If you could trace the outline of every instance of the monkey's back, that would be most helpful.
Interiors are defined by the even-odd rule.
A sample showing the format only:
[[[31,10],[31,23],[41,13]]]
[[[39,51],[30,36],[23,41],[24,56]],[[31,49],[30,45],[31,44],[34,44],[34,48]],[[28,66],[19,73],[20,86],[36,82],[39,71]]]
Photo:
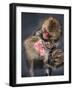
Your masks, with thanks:
[[[39,59],[40,56],[39,55],[36,51],[33,46],[35,42],[36,41],[32,40],[34,37],[32,36],[28,37],[25,41],[24,39],[23,45],[25,49],[26,55],[27,53],[27,58],[31,60],[38,59]],[[36,38],[37,40],[37,37],[35,37]]]

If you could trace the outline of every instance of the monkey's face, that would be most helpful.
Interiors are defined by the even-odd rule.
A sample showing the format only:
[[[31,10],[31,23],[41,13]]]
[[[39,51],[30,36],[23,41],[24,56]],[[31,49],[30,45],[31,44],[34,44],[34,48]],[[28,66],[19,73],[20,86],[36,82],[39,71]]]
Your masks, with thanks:
[[[50,34],[48,31],[44,30],[42,33],[43,38],[47,40],[48,40],[51,35]]]
[[[47,39],[54,40],[55,40],[59,38],[61,33],[59,21],[56,19],[52,17],[49,17],[48,19],[43,22],[42,27],[42,35],[44,39],[49,40]]]

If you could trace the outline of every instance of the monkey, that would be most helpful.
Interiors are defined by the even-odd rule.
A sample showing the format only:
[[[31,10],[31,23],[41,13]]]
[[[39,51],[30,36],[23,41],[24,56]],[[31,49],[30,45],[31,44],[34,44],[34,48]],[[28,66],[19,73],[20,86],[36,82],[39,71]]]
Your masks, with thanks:
[[[61,28],[61,24],[60,26],[59,20],[55,19],[57,18],[52,17],[48,17],[48,18],[44,20],[41,26],[40,30],[36,31],[35,34],[28,37],[23,41],[23,46],[25,49],[26,54],[28,59],[29,67],[29,72],[31,77],[34,76],[34,69],[33,71],[34,67],[34,61],[37,60],[42,60],[44,64],[45,71],[45,75],[49,75],[49,73],[50,73],[48,68],[54,69],[54,67],[53,67],[49,64],[48,63],[49,58],[51,57],[52,61],[55,62],[55,66],[56,65],[63,62],[64,56],[63,58],[63,53],[61,49],[56,50],[56,48],[58,45],[58,40],[60,39],[61,35],[61,30],[62,32]],[[59,55],[57,54],[58,58],[59,59],[56,59],[55,54],[57,53],[59,52]]]

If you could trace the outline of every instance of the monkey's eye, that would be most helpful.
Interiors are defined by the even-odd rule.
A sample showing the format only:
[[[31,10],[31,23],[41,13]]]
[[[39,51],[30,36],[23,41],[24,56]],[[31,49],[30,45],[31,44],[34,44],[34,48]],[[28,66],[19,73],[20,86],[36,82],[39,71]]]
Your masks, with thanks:
[[[44,34],[48,37],[49,37],[49,32],[45,30],[43,33]]]
[[[47,33],[46,29],[45,31],[44,29],[43,33]]]
[[[44,27],[43,33],[48,33],[48,32]]]
[[[50,33],[45,30],[43,33],[47,35],[50,35],[48,34]]]

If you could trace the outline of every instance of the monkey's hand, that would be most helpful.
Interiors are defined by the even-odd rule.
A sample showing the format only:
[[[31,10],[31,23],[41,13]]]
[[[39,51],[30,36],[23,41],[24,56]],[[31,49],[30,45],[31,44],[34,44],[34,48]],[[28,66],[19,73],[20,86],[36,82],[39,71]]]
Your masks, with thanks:
[[[46,42],[45,45],[47,48],[51,49],[57,46],[54,45],[56,44],[49,43],[51,42]]]

